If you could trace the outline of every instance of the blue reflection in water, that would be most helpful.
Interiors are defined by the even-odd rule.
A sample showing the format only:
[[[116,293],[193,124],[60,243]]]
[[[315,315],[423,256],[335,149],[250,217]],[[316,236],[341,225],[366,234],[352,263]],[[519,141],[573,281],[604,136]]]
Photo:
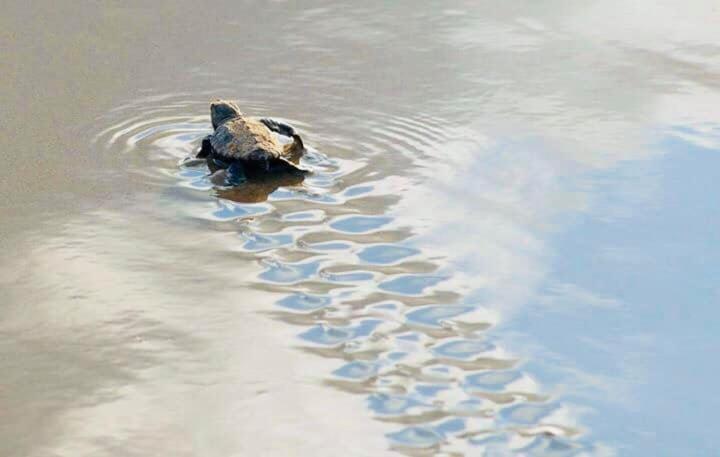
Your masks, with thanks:
[[[329,296],[310,295],[306,294],[294,293],[276,302],[276,305],[295,311],[308,312],[317,310],[327,306],[332,302]]]
[[[495,456],[506,455],[508,451],[509,436],[503,432],[498,434],[482,435],[478,437],[473,437],[468,440],[470,444],[478,447],[482,446],[487,451],[497,451],[500,453],[484,454]]]
[[[397,432],[390,433],[386,435],[393,445],[405,447],[415,447],[422,448],[435,446],[443,442],[443,435],[429,427],[409,427]]]
[[[460,316],[476,309],[472,306],[458,305],[430,305],[428,306],[420,307],[405,314],[406,319],[409,324],[417,324],[423,326],[440,328],[445,320]]]
[[[435,356],[442,358],[446,358],[462,360],[471,360],[476,358],[482,353],[494,349],[494,345],[488,342],[479,340],[471,340],[461,339],[443,343],[432,348],[431,351]]]
[[[420,336],[418,333],[410,332],[411,333],[407,333],[401,334],[396,336],[396,339],[415,342],[420,341]]]
[[[208,189],[213,187],[207,178],[206,170],[202,169],[181,167],[177,173],[178,177],[182,178],[182,185],[198,189]]]
[[[322,220],[324,213],[321,211],[301,211],[299,212],[292,213],[283,216],[283,220],[290,221],[318,221]]]
[[[363,381],[376,375],[380,368],[379,364],[376,362],[354,361],[344,365],[332,373],[337,377],[352,381]]]
[[[270,265],[268,269],[260,274],[260,278],[269,281],[279,283],[294,283],[315,276],[318,270],[320,262],[317,261],[302,263],[275,263]]]
[[[299,335],[300,338],[313,343],[328,346],[332,346],[359,338],[367,337],[383,321],[375,319],[368,319],[359,322],[358,324],[344,327],[331,326],[323,324],[317,325]]]
[[[181,177],[188,178],[195,178],[199,179],[205,177],[206,174],[205,170],[198,169],[192,168],[180,168],[180,170],[177,174]]]
[[[451,410],[454,414],[463,415],[476,415],[481,412],[487,408],[487,403],[479,399],[472,398],[472,399],[463,400],[454,405]]]
[[[218,202],[219,208],[212,213],[215,218],[221,220],[229,220],[266,213],[270,210],[266,205],[252,204],[254,205],[247,204],[247,205],[235,203],[224,199],[219,199]]]
[[[351,248],[351,244],[343,242],[327,242],[325,243],[316,243],[309,245],[309,249],[310,248],[314,250],[325,251],[337,251],[346,250]]]
[[[391,361],[398,361],[403,359],[407,357],[408,353],[406,352],[399,351],[395,351],[387,354],[387,359]]]
[[[389,292],[405,295],[416,295],[421,293],[427,288],[435,285],[445,279],[445,277],[421,275],[404,275],[379,284],[379,288]]]
[[[453,434],[463,431],[466,425],[464,419],[454,418],[445,421],[433,426],[415,426],[409,427],[397,432],[386,434],[392,444],[396,446],[414,448],[426,448],[435,446],[445,441],[447,435]]]
[[[597,455],[615,455],[614,453],[610,454],[606,452],[596,453],[597,449],[587,445],[580,440],[574,441],[570,441],[562,437],[543,434],[539,434],[532,439],[530,443],[520,448],[515,448],[512,454],[508,454],[511,447],[511,443],[510,436],[506,433],[495,433],[487,435],[484,434],[476,437],[471,437],[468,441],[472,446],[482,449],[484,456],[506,456],[510,455],[525,456],[574,457]]]
[[[374,412],[379,415],[388,415],[390,416],[406,414],[411,408],[428,407],[433,406],[407,396],[395,395],[390,395],[379,393],[368,396],[368,407]]]
[[[587,181],[599,191],[594,196],[594,211],[580,214],[570,230],[556,233],[547,241],[554,254],[553,274],[547,278],[547,289],[558,284],[571,284],[575,290],[586,291],[582,296],[551,297],[538,312],[522,313],[506,324],[508,331],[522,333],[531,341],[529,345],[543,342],[542,357],[533,357],[527,366],[541,383],[568,386],[574,399],[596,412],[583,418],[583,425],[603,441],[623,449],[622,455],[689,455],[715,455],[720,445],[717,435],[717,413],[720,409],[720,396],[712,394],[720,381],[720,368],[710,361],[720,345],[720,333],[712,323],[720,322],[720,217],[720,201],[717,190],[720,179],[720,149],[708,150],[678,139],[666,139],[659,147],[667,153],[652,160],[621,163],[619,167],[590,175]],[[615,307],[598,306],[592,296],[612,298]]]
[[[357,186],[351,187],[347,189],[342,194],[347,197],[352,197],[362,195],[370,192],[375,188],[372,186],[365,185],[361,186]]]
[[[358,253],[358,257],[365,262],[373,264],[383,265],[395,263],[405,258],[419,253],[418,249],[409,248],[401,246],[386,244],[376,245],[367,247]]]
[[[385,225],[391,221],[391,217],[379,216],[351,216],[339,219],[331,223],[330,227],[336,230],[349,233],[363,233],[375,230]]]
[[[539,378],[539,385],[579,386],[578,378],[562,379],[571,372],[593,380],[592,369],[611,374],[614,368],[631,366],[637,359],[628,359],[628,352],[640,345],[636,329],[651,328],[672,339],[698,347],[698,335],[713,343],[712,328],[698,324],[695,312],[713,316],[710,301],[699,303],[695,294],[717,292],[717,272],[708,270],[706,262],[717,258],[716,203],[708,203],[703,193],[698,190],[680,200],[677,194],[664,196],[663,205],[672,206],[679,220],[670,220],[645,208],[635,208],[620,217],[582,215],[579,234],[559,234],[558,257],[550,283],[538,289],[542,295],[537,301],[550,309],[540,312],[518,313],[493,330],[493,342],[513,330],[519,333],[532,333],[534,340],[562,354],[562,360],[573,360],[569,370],[551,365],[557,360],[550,357],[533,357],[521,369],[486,371],[458,361],[471,361],[496,348],[492,343],[463,334],[437,343],[432,328],[455,329],[444,324],[473,312],[478,308],[468,305],[431,305],[412,308],[403,315],[406,325],[417,330],[391,335],[378,360],[351,360],[333,373],[334,377],[351,382],[373,381],[362,386],[372,392],[368,399],[369,410],[380,416],[412,416],[417,420],[436,416],[423,414],[430,411],[451,416],[449,420],[407,427],[387,435],[394,445],[421,448],[439,445],[454,433],[466,430],[463,418],[487,416],[488,431],[495,434],[469,437],[467,441],[489,455],[508,455],[509,449],[533,455],[574,455],[586,449],[582,436],[572,435],[573,442],[544,433],[537,425],[564,425],[566,411],[574,419],[569,402],[577,399],[577,393],[566,394],[551,403],[537,402],[525,389],[528,383],[519,381]],[[383,321],[364,317],[389,314],[377,312],[404,310],[407,304],[381,303],[364,305],[360,313],[351,316],[349,325],[316,325],[299,336],[305,342],[331,347],[368,338]],[[701,357],[689,353],[680,345],[674,350],[655,338],[652,345],[675,357],[673,364],[683,366],[694,360],[696,370],[679,373],[655,369],[664,376],[653,381],[664,386],[667,378],[684,380],[686,385],[701,385],[707,393],[712,391],[711,381],[717,370]],[[625,409],[602,397],[581,402],[596,408],[603,414],[588,416],[593,434],[625,438],[633,432],[619,429]],[[416,296],[444,279],[435,275],[405,274],[392,277],[378,286],[381,290]],[[435,359],[421,365],[418,377],[412,377],[402,394],[379,393],[376,387],[397,387],[398,371],[390,368],[421,351],[424,357],[430,353]],[[413,249],[383,244],[366,247],[357,253],[359,259],[369,264],[388,265],[418,253]],[[390,218],[353,216],[333,221],[333,229],[361,234],[383,226]],[[276,264],[264,273],[275,281],[306,277],[318,273],[314,263]],[[300,310],[314,310],[328,305],[330,300],[308,299],[297,295],[278,305]],[[595,176],[605,193],[597,198],[602,205],[617,205],[616,185]],[[330,281],[368,280],[373,273],[355,271],[323,276]],[[351,250],[358,244],[333,241],[310,246],[314,249]],[[509,405],[493,404],[491,392],[518,393]],[[627,225],[630,216],[649,218],[642,230]],[[707,194],[716,178],[707,177],[695,180]],[[671,241],[683,230],[700,240]],[[650,410],[662,410],[646,392],[642,392]],[[516,440],[517,430],[541,435]],[[677,332],[676,326],[689,322],[695,323],[683,334]],[[675,294],[676,304],[659,294],[659,290]],[[585,290],[600,291],[599,296],[611,299],[594,299]],[[692,400],[703,394],[677,392]],[[694,308],[688,309],[682,300],[694,299]],[[682,263],[688,270],[679,272],[674,261]],[[696,222],[711,221],[686,227],[685,219]],[[652,417],[647,420],[662,424],[665,419]],[[649,297],[654,298],[649,306],[640,300]],[[383,369],[388,367],[389,379],[383,379]],[[683,291],[672,280],[682,280]],[[582,339],[572,329],[582,328]],[[665,259],[660,265],[647,259]],[[607,410],[616,420],[607,421]],[[632,309],[625,309],[626,303],[636,304]],[[560,297],[574,291],[578,295]],[[702,371],[708,378],[695,375]],[[617,382],[629,382],[630,376]]]
[[[448,385],[440,384],[416,384],[414,390],[419,394],[426,397],[435,397],[437,394],[450,388]]]
[[[465,419],[459,418],[454,418],[442,422],[435,426],[434,429],[443,434],[448,434],[457,433],[464,430],[466,426],[466,422]]]
[[[558,409],[558,405],[554,404],[543,404],[523,403],[506,408],[501,410],[500,417],[504,420],[511,423],[525,425],[534,425],[540,423],[542,419]]]
[[[347,272],[349,273],[325,274],[324,277],[328,280],[334,282],[353,282],[368,281],[373,279],[374,275],[369,272]]]
[[[244,249],[250,251],[260,251],[292,244],[293,240],[293,236],[288,234],[266,235],[253,234],[251,235],[247,235],[247,240],[243,246]]]
[[[517,450],[518,453],[527,453],[527,455],[539,455],[551,457],[567,457],[585,455],[590,455],[587,453],[593,451],[592,447],[588,447],[579,442],[571,442],[560,437],[541,435],[534,438],[528,445]]]
[[[504,389],[508,385],[522,377],[521,373],[510,371],[491,371],[489,372],[483,372],[467,376],[463,382],[462,386],[466,391],[471,392],[500,391]]]
[[[379,304],[373,305],[368,309],[387,311],[394,311],[398,310],[398,305],[394,303],[383,303]]]
[[[193,142],[197,139],[203,137],[207,132],[203,132],[201,133],[185,133],[176,135],[175,137],[179,142],[189,144]],[[178,129],[192,129],[194,124],[184,123],[178,123],[173,126]],[[197,126],[194,127],[197,128]]]

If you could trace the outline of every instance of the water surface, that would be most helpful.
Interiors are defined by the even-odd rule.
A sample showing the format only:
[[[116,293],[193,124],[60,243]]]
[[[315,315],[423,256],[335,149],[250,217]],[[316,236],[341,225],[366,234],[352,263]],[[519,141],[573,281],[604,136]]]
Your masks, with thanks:
[[[719,8],[712,2],[494,2],[308,2],[219,2],[207,6],[184,1],[153,3],[10,2],[0,15],[1,77],[0,281],[0,455],[83,455],[490,455],[713,455],[719,444],[715,433],[718,373],[712,358],[720,341],[711,323],[718,321],[718,204],[715,196],[720,164]],[[312,149],[303,161],[314,173],[300,186],[214,190],[204,168],[179,165],[210,130],[207,101],[216,96],[236,99],[248,114],[279,117],[296,125]]]

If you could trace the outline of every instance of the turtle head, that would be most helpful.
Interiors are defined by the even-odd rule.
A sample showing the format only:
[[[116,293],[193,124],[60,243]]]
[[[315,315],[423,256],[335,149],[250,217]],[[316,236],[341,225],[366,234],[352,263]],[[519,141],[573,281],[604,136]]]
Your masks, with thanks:
[[[242,114],[237,104],[231,101],[217,99],[212,101],[210,106],[212,126],[215,129],[227,121],[242,116]]]

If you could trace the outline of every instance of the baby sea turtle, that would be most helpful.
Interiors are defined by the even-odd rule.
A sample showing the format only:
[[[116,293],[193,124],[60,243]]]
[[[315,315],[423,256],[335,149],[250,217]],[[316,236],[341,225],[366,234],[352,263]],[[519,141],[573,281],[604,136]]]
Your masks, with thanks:
[[[261,178],[270,175],[288,175],[301,177],[309,172],[298,167],[298,163],[305,151],[303,141],[292,126],[269,118],[254,118],[243,115],[236,103],[225,100],[213,100],[210,106],[211,119],[214,132],[203,139],[197,158],[206,160],[209,168],[215,175],[218,170],[229,183],[236,184],[249,179]],[[292,138],[292,143],[283,145],[272,132]]]

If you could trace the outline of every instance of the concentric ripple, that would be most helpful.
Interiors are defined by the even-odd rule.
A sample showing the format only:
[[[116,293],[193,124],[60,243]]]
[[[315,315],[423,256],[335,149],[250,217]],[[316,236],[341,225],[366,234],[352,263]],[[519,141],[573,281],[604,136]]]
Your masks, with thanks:
[[[360,139],[357,131],[344,131],[341,123],[328,125],[334,138],[310,131],[307,142],[313,145],[303,164],[314,172],[301,184],[268,188],[217,189],[211,184],[205,166],[184,166],[181,162],[195,151],[201,138],[209,132],[206,102],[180,95],[141,101],[151,105],[142,115],[123,119],[123,107],[107,115],[116,122],[95,137],[96,146],[127,156],[132,169],[149,181],[163,186],[180,209],[176,216],[221,225],[233,235],[227,239],[227,253],[240,254],[260,266],[257,278],[240,278],[247,286],[281,295],[268,314],[299,328],[296,343],[306,356],[336,359],[336,369],[323,375],[327,386],[366,397],[369,414],[386,424],[389,447],[407,455],[430,455],[441,452],[456,455],[505,455],[514,451],[531,455],[571,455],[590,450],[575,425],[565,422],[564,405],[546,394],[518,360],[492,337],[497,317],[480,304],[468,302],[447,286],[448,271],[413,245],[413,232],[393,215],[392,207],[401,197],[395,190],[410,185],[416,160],[430,154],[448,137],[448,124],[430,116],[392,117],[372,113]],[[268,113],[267,106],[245,101],[249,112]]]

